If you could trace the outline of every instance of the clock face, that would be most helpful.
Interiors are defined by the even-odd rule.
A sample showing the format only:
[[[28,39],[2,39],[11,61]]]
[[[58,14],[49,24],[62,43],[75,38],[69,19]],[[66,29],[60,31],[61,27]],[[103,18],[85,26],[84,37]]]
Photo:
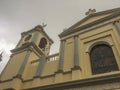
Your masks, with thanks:
[[[47,40],[44,38],[43,38],[40,40],[39,47],[44,50],[47,44]]]
[[[24,40],[25,41],[31,40],[29,39],[33,36],[30,34],[26,36]]]

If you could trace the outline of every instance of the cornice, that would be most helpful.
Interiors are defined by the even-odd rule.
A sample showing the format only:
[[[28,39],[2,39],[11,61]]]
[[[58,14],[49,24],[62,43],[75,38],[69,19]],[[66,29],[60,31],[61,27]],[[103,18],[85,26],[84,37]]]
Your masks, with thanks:
[[[50,43],[54,43],[54,42],[48,35],[44,30],[42,26],[40,25],[35,26],[33,29],[32,29],[25,32],[22,32],[21,35],[23,36],[29,33],[31,33],[37,31],[41,33],[41,32],[52,42]]]
[[[108,14],[113,13],[120,10],[120,8],[115,8],[113,9],[107,10],[105,11],[97,12],[93,14],[91,14],[79,21],[77,23],[73,25],[69,28],[68,27],[69,30],[74,28],[80,24],[84,22],[90,18],[97,16]]]
[[[86,28],[89,28],[89,27],[99,24],[100,23],[110,20],[110,19],[114,18],[120,15],[120,11],[117,11],[117,12],[112,14],[112,15],[106,16],[107,17],[102,18],[95,21],[74,29],[72,28],[67,29],[68,29],[60,34],[59,34],[59,37],[61,38],[66,36],[77,32],[86,29]],[[88,17],[86,19],[88,19]],[[91,17],[89,16],[89,17]],[[92,14],[91,14],[92,15]]]
[[[82,86],[92,85],[101,84],[102,83],[103,84],[107,82],[107,83],[114,82],[119,82],[120,76],[120,74],[112,74],[114,75],[110,75],[98,77],[91,78],[79,80],[66,82],[62,83],[55,84],[42,86],[34,88],[22,89],[25,90],[57,90],[58,89],[59,90],[60,87],[60,90],[65,88],[69,88],[67,89],[71,88],[82,87],[80,86],[84,87]]]
[[[43,55],[44,54],[37,46],[34,42],[29,43],[28,41],[26,44],[18,48],[16,48],[10,51],[14,54],[24,50],[32,50],[32,46],[39,54]]]

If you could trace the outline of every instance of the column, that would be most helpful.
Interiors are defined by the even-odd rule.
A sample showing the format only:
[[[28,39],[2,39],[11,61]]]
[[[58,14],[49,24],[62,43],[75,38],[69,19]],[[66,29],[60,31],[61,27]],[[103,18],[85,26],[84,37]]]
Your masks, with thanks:
[[[79,67],[79,54],[78,41],[78,36],[75,36],[74,39],[74,65],[75,67]]]
[[[120,25],[119,21],[115,21],[114,24],[119,34],[120,34]]]
[[[65,44],[65,40],[63,40],[62,42],[61,40],[60,50],[59,63],[58,71],[63,71],[63,67],[64,59],[64,52]]]
[[[81,70],[80,66],[79,65],[79,54],[78,41],[78,36],[74,36],[74,66],[75,67],[71,68],[72,72],[72,80],[77,80],[81,78],[82,77],[81,73],[80,69]]]
[[[26,65],[31,52],[31,50],[28,50],[22,64],[20,68],[16,77],[21,78],[22,75],[24,71]]]
[[[46,62],[46,58],[45,55],[43,55],[40,57],[40,61],[36,72],[35,77],[40,77],[45,63]]]
[[[55,77],[55,83],[59,83],[63,81],[63,72],[62,74],[63,70],[64,58],[64,54],[65,44],[65,40],[62,40],[60,46],[60,52],[59,56],[60,54],[59,59],[59,65],[57,73],[56,71],[55,74],[56,72]]]

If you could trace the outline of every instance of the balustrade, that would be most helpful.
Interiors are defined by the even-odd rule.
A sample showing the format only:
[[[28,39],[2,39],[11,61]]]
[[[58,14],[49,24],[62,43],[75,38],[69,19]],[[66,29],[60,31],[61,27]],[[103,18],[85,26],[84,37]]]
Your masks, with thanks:
[[[48,56],[46,60],[48,61],[46,62],[50,62],[54,61],[59,60],[59,53],[58,53]]]

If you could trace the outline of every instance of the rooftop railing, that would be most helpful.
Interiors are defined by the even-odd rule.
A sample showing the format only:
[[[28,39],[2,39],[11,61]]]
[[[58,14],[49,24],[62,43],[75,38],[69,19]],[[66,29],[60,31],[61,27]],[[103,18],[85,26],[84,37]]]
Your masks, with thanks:
[[[47,62],[51,62],[54,61],[59,60],[59,53],[54,53],[56,54],[53,54],[47,57]]]

